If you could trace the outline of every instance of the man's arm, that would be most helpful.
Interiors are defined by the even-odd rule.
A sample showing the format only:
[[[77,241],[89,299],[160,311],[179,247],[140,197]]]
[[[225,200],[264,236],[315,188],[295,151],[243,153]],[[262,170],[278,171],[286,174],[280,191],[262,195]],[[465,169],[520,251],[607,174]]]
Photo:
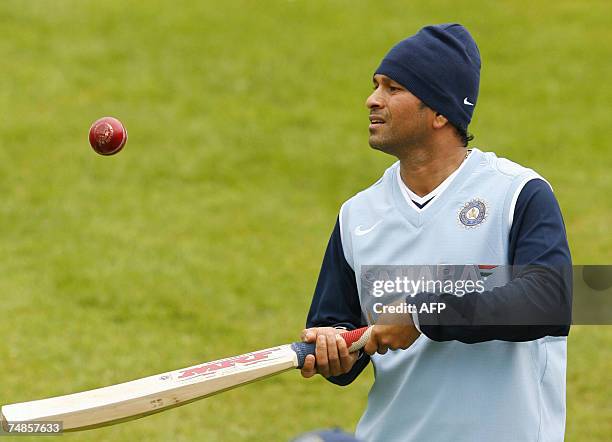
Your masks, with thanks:
[[[329,327],[344,328],[350,330],[363,326],[362,317],[354,271],[345,259],[340,231],[339,220],[337,220],[326,250],[306,324],[307,329],[303,334],[304,339],[309,332],[309,341],[314,343],[314,328],[323,327]],[[361,353],[348,372],[341,375],[327,377],[332,382],[339,385],[346,385],[352,382],[368,364],[370,356]],[[317,361],[325,360],[328,352],[333,357],[339,357],[338,350],[332,340],[321,343],[322,338],[317,339]],[[322,350],[326,353],[325,357],[319,357]],[[338,361],[330,361],[338,365]]]
[[[520,193],[515,209],[513,223],[510,234],[509,260],[513,266],[521,266],[518,274],[513,275],[513,280],[504,286],[482,294],[470,293],[460,298],[453,295],[420,294],[412,301],[423,302],[447,302],[447,310],[433,318],[435,324],[420,324],[420,331],[434,341],[457,340],[468,344],[493,340],[520,341],[530,341],[546,336],[567,336],[571,319],[571,259],[561,212],[550,187],[542,180],[536,179],[527,183]],[[485,319],[503,316],[505,325],[484,325]],[[526,325],[525,314],[534,319],[533,325]],[[431,321],[432,317],[419,316],[419,322]]]

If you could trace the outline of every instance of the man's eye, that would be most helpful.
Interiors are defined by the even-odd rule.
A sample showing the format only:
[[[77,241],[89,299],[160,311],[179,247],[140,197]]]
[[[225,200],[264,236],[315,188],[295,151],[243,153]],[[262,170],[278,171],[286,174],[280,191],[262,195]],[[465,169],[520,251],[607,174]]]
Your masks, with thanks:
[[[393,86],[390,86],[389,89],[391,92],[396,92],[401,90],[401,88]]]

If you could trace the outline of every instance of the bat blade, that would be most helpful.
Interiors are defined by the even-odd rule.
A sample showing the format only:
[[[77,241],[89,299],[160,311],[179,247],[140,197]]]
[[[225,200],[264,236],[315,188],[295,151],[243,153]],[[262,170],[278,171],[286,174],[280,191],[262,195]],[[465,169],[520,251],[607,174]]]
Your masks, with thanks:
[[[8,423],[46,421],[62,421],[64,431],[89,429],[146,416],[199,399],[297,367],[297,357],[289,344],[281,346],[185,368],[128,382],[68,395],[2,406],[1,413],[4,426]]]
[[[0,420],[6,431],[8,423],[33,422],[62,422],[63,431],[84,430],[139,418],[185,404],[255,381],[295,368],[301,368],[307,355],[314,354],[315,344],[293,343],[222,359],[114,385],[67,395],[3,406],[0,411]],[[363,347],[369,336],[371,329],[366,327],[341,334],[349,347],[349,351],[355,351]]]

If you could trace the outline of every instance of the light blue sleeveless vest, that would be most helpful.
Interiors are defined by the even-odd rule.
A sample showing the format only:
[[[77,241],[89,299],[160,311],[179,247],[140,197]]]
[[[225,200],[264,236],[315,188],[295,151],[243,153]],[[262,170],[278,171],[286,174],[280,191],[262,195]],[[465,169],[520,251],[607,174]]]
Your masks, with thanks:
[[[565,415],[566,337],[547,337],[535,341],[518,343],[495,341],[466,345],[457,341],[434,342],[422,334],[410,348],[372,356],[375,372],[375,382],[369,394],[368,406],[357,427],[356,436],[367,441],[467,441],[503,441],[563,441]],[[399,163],[394,163],[377,183],[348,200],[342,207],[340,215],[341,237],[346,260],[354,270],[359,288],[362,265],[508,264],[508,242],[514,208],[518,195],[525,184],[539,175],[510,161],[474,149],[448,188],[419,212],[407,202],[401,192],[396,176]],[[360,289],[362,307],[367,304]]]

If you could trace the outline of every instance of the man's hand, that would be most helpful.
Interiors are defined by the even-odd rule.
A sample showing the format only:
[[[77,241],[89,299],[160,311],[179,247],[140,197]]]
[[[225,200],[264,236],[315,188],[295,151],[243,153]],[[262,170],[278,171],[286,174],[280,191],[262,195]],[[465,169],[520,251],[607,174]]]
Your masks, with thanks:
[[[325,377],[336,376],[347,373],[352,367],[358,358],[358,352],[349,353],[346,343],[339,334],[345,330],[337,329],[330,327],[317,327],[303,330],[301,336],[302,342],[312,343],[316,343],[316,356],[307,355],[301,373],[303,377],[309,378],[318,373]]]
[[[373,325],[370,338],[363,349],[367,354],[371,355],[375,353],[384,354],[389,350],[408,349],[421,334],[410,320],[411,323],[387,325]]]

